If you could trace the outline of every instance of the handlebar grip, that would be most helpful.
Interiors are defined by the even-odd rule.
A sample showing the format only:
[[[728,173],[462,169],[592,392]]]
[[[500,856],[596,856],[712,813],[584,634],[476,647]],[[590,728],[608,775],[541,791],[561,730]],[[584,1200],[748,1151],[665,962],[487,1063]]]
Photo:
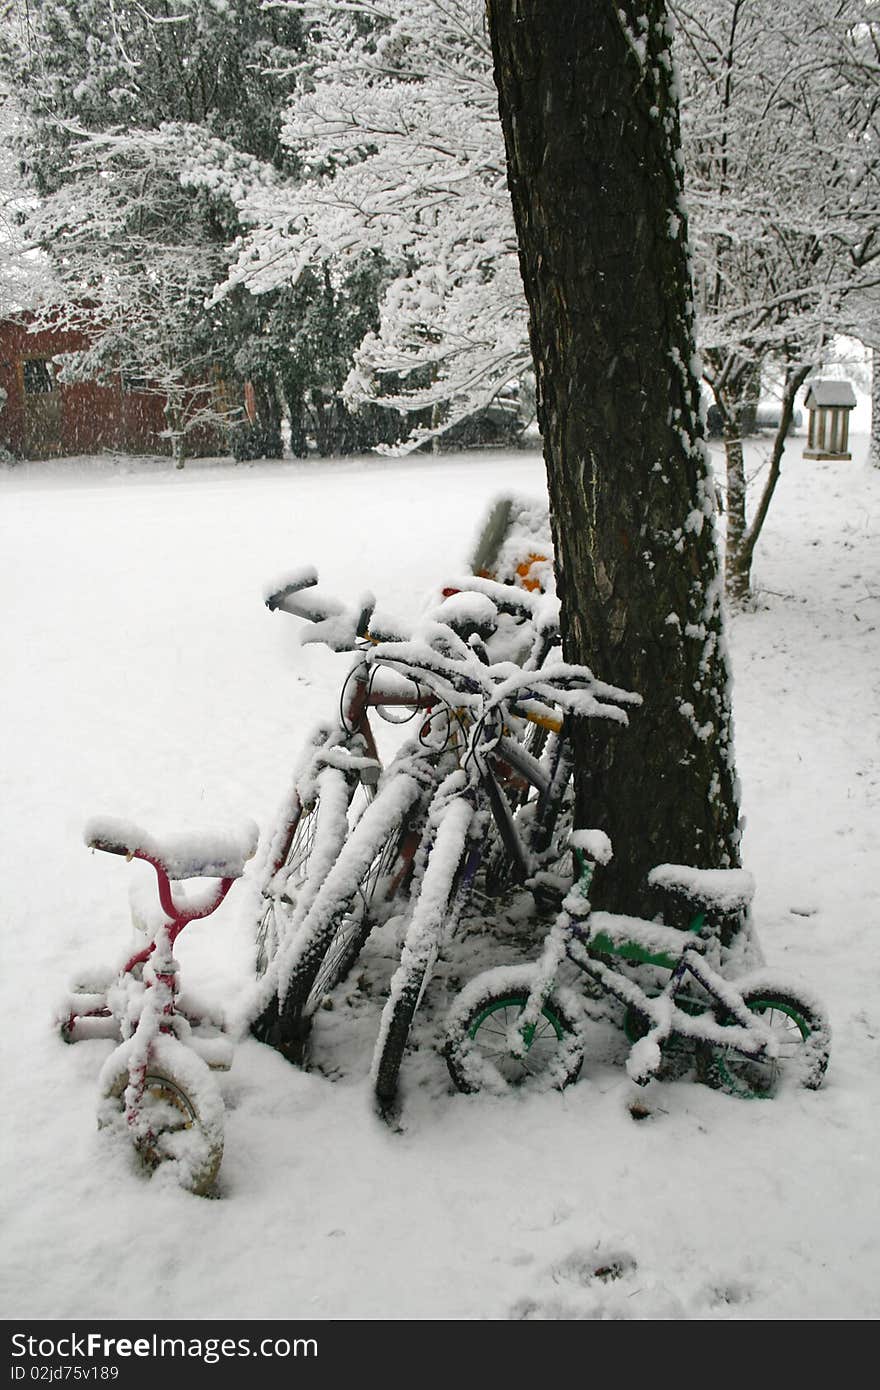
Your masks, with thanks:
[[[370,632],[370,625],[371,619],[375,610],[375,601],[371,597],[365,599],[356,621],[355,628],[356,637],[363,640],[371,639],[373,635]]]
[[[317,570],[313,567],[306,567],[291,576],[276,588],[265,594],[265,604],[272,611],[280,607],[284,600],[293,594],[314,586],[318,584],[318,577]]]
[[[129,859],[135,857],[137,851],[126,844],[111,841],[96,835],[87,835],[83,838],[88,848],[123,856]]]

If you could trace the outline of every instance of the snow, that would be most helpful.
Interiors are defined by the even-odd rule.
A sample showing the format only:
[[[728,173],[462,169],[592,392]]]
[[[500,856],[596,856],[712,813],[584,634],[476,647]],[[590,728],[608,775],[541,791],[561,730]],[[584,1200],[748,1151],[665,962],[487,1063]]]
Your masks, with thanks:
[[[653,867],[649,875],[649,882],[653,885],[686,895],[690,900],[710,905],[724,912],[734,912],[750,904],[754,895],[754,879],[748,871],[740,869],[696,869],[690,866],[664,864]]]
[[[252,820],[237,831],[233,830],[180,834],[164,837],[161,841],[133,824],[115,817],[93,816],[86,823],[82,837],[88,847],[147,859],[162,866],[171,878],[176,880],[198,877],[238,878],[243,873],[245,864],[256,853],[259,830]]]
[[[569,842],[573,848],[581,850],[592,860],[599,864],[608,864],[613,856],[613,847],[609,838],[603,831],[594,829],[581,829],[570,833]]]
[[[333,714],[352,657],[299,643],[300,620],[264,609],[266,577],[315,564],[323,590],[351,605],[367,584],[405,624],[417,621],[424,596],[460,570],[488,502],[502,490],[542,491],[543,463],[532,453],[248,465],[84,458],[0,469],[0,562],[7,661],[0,699],[2,758],[4,1098],[2,1307],[5,1318],[390,1319],[874,1319],[880,1311],[880,1216],[876,1170],[880,1106],[880,958],[877,951],[880,642],[880,473],[866,466],[867,437],[856,434],[850,464],[801,460],[802,438],[792,442],[755,565],[757,605],[731,622],[737,755],[745,810],[744,865],[757,884],[753,911],[768,970],[799,978],[827,1006],[833,1030],[830,1067],[822,1090],[789,1089],[773,1102],[744,1102],[680,1078],[638,1092],[648,1117],[634,1121],[626,1042],[611,1020],[593,1030],[580,1079],[560,1094],[465,1096],[452,1090],[437,1044],[449,1000],[483,968],[518,968],[517,937],[453,940],[415,1020],[416,1050],[403,1060],[400,1132],[388,1128],[372,1108],[368,1073],[384,998],[358,989],[356,970],[331,1011],[317,1013],[313,1071],[303,1072],[248,1036],[238,1041],[230,1071],[212,1074],[223,1096],[225,1138],[217,1201],[194,1197],[166,1178],[145,1179],[96,1118],[99,1076],[115,1044],[104,1036],[64,1046],[54,1024],[57,1002],[84,961],[118,964],[134,939],[126,899],[135,864],[83,848],[83,827],[92,815],[116,815],[162,842],[252,820],[267,834],[314,724]],[[212,918],[188,926],[177,943],[182,990],[232,1018],[252,983],[255,859]],[[370,978],[390,980],[396,961],[393,919],[371,945]],[[401,731],[379,725],[381,753],[393,751]],[[758,442],[749,445],[748,475],[760,469]]]

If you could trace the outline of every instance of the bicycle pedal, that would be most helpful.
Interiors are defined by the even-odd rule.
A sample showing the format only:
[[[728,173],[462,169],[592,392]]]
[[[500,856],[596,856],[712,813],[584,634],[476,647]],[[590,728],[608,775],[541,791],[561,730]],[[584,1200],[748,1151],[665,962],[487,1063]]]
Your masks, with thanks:
[[[107,990],[118,978],[118,969],[101,965],[93,965],[82,968],[72,977],[68,986],[69,992],[73,995],[86,995],[105,994]]]
[[[63,1041],[68,1044],[95,1039],[110,1039],[120,1043],[122,1039],[119,1021],[114,1015],[108,1014],[75,1015],[60,1022],[60,1033]]]

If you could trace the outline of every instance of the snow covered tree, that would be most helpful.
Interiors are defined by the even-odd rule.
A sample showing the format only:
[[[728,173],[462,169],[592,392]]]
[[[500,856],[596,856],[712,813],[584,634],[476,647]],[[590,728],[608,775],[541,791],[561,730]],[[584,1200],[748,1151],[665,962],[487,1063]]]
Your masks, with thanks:
[[[280,138],[281,117],[291,91],[311,68],[298,6],[262,6],[246,0],[183,0],[172,8],[163,0],[139,4],[68,0],[8,0],[18,20],[18,41],[0,45],[0,60],[28,95],[29,135],[25,146],[35,184],[45,199],[40,231],[48,246],[64,251],[65,278],[72,290],[81,275],[96,306],[107,296],[106,317],[115,317],[118,295],[103,282],[108,248],[121,254],[132,226],[118,221],[110,244],[106,227],[93,217],[92,233],[76,202],[94,210],[107,179],[100,162],[105,156],[130,184],[131,206],[167,202],[170,215],[156,223],[136,217],[135,242],[146,224],[162,239],[157,259],[170,267],[179,248],[181,275],[191,290],[197,258],[205,274],[198,284],[212,308],[206,313],[195,295],[169,302],[194,307],[192,323],[175,312],[162,325],[164,340],[177,342],[173,368],[189,354],[188,342],[213,337],[212,358],[230,381],[251,380],[258,416],[255,426],[241,426],[233,432],[233,449],[242,456],[279,452],[282,401],[286,404],[295,448],[304,449],[306,432],[314,435],[321,453],[335,453],[394,439],[406,428],[393,413],[365,410],[354,421],[339,400],[356,346],[378,324],[377,300],[387,276],[382,258],[369,253],[344,266],[314,263],[295,287],[280,279],[272,292],[257,297],[231,284],[215,296],[216,283],[225,281],[240,229],[236,211],[244,190],[273,197],[277,187],[297,188],[302,164]],[[76,260],[64,228],[71,211],[77,222]],[[118,303],[131,325],[137,299]],[[141,300],[145,314],[156,301],[151,286]],[[137,183],[148,166],[148,184]]]
[[[39,256],[31,245],[24,229],[24,223],[31,201],[28,188],[19,171],[15,150],[21,118],[18,104],[12,92],[0,84],[0,319],[38,302],[49,291],[51,277],[44,257]]]
[[[737,603],[749,597],[752,559],[778,478],[796,393],[834,335],[846,330],[852,304],[876,275],[880,213],[880,129],[877,96],[861,78],[874,6],[858,0],[791,0],[783,26],[774,0],[691,0],[675,7],[680,18],[689,203],[693,216],[700,345],[706,378],[721,413],[727,462],[726,571],[728,594]],[[750,430],[764,372],[771,365],[783,379],[780,419],[766,480],[753,517],[747,519],[742,437]]]
[[[872,350],[871,407],[870,460],[874,467],[880,468],[880,334],[879,333]]]
[[[716,868],[739,864],[740,830],[720,574],[713,530],[713,484],[701,435],[700,398],[671,30],[663,0],[518,0],[489,0],[488,13],[522,276],[529,305],[566,655],[645,697],[628,730],[582,729],[576,770],[577,821],[609,831],[617,853],[596,884],[602,904],[629,911],[651,908],[645,881],[649,867],[664,860]]]
[[[297,86],[283,134],[310,170],[306,183],[243,190],[241,216],[250,226],[234,277],[260,291],[301,274],[303,267],[378,251],[397,269],[383,300],[380,326],[362,343],[347,388],[347,398],[431,407],[435,430],[448,428],[528,367],[526,315],[518,280],[513,224],[504,202],[503,153],[492,97],[483,7],[477,0],[350,0],[344,5],[312,0],[298,6],[311,30],[316,61]],[[730,582],[738,597],[747,594],[751,559],[774,487],[786,436],[777,436],[767,489],[753,521],[747,523],[740,440],[754,410],[763,369],[784,369],[791,397],[828,336],[844,329],[844,301],[867,273],[877,212],[870,0],[794,0],[792,23],[782,26],[771,0],[682,0],[673,6],[678,24],[675,48],[683,88],[682,135],[693,234],[699,339],[705,367],[724,414],[732,493],[727,512]]]
[[[51,254],[60,299],[43,307],[54,326],[69,326],[85,334],[89,347],[64,357],[63,374],[68,379],[115,377],[118,373],[165,398],[166,440],[179,467],[183,465],[188,437],[205,425],[223,430],[240,413],[218,388],[219,380],[232,372],[228,350],[231,315],[206,312],[205,301],[225,267],[221,243],[211,227],[214,210],[205,195],[193,196],[167,166],[169,135],[166,128],[152,141],[145,132],[136,143],[131,137],[93,136],[68,150],[65,181],[32,210],[27,223],[31,237]]]
[[[413,445],[449,428],[490,401],[501,387],[530,369],[526,310],[517,268],[515,236],[505,182],[505,162],[481,0],[354,0],[343,5],[316,0],[297,7],[308,27],[310,60],[299,81],[281,134],[308,175],[303,180],[270,179],[241,190],[237,202],[241,218],[250,227],[231,280],[261,294],[332,262],[337,277],[366,256],[381,255],[387,273],[378,326],[361,341],[344,394],[353,407],[376,400],[396,410],[424,409],[431,418],[412,433]]]
[[[206,313],[205,303],[228,267],[227,246],[238,230],[234,207],[224,191],[192,178],[204,159],[233,177],[250,167],[280,167],[286,158],[277,138],[280,113],[291,88],[287,73],[300,45],[300,25],[294,13],[271,14],[245,0],[184,0],[172,7],[161,0],[135,4],[89,0],[12,0],[5,6],[0,41],[0,67],[20,95],[27,124],[19,146],[40,201],[30,225],[34,238],[50,252],[67,301],[75,304],[79,325],[89,316],[93,348],[75,364],[78,371],[124,370],[145,377],[169,395],[169,434],[176,440],[222,404],[210,389],[192,391],[210,373],[237,380],[236,353],[259,331],[265,308],[243,293]],[[271,377],[258,395],[273,409],[276,436],[278,408]],[[181,402],[200,399],[197,409],[180,414]]]

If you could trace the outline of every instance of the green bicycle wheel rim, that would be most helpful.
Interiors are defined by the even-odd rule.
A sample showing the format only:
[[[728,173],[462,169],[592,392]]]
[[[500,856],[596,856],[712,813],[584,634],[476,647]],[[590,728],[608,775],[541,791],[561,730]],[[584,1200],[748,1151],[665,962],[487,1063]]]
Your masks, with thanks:
[[[766,1099],[772,1096],[777,1086],[780,1068],[776,1061],[763,1062],[731,1052],[727,1054],[720,1050],[715,1053],[715,1063],[720,1078],[731,1093],[746,1099]],[[761,1014],[770,1011],[782,1014],[791,1019],[796,1026],[803,1043],[809,1038],[811,1030],[799,1009],[794,1005],[777,997],[749,999],[748,1006],[750,1012]],[[766,1082],[762,1086],[760,1079],[762,1074],[766,1075]]]

